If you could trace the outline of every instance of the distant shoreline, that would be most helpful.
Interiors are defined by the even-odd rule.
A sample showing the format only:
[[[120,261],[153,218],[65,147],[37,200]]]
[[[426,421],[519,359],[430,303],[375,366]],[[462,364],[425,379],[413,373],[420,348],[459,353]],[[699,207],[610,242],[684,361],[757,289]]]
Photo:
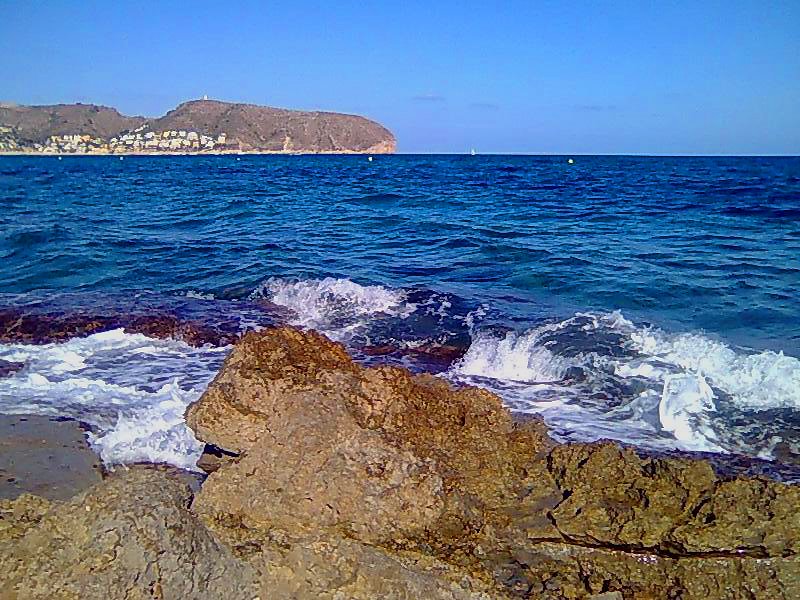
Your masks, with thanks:
[[[361,155],[365,156],[383,154],[379,152],[341,150],[329,151],[279,151],[257,150],[252,151],[230,150],[231,151],[207,152],[135,152],[115,153],[93,152],[80,153],[30,152],[0,152],[0,156],[58,157],[68,156],[73,157],[114,157],[137,156],[187,156],[258,155]]]
[[[93,104],[19,105],[0,105],[0,153],[109,154],[184,154],[225,152],[246,153],[390,153],[396,150],[396,140],[393,134],[379,123],[357,115],[319,111],[301,111],[264,106],[211,100],[205,99],[184,102],[160,117],[125,116],[113,108]]]
[[[256,150],[250,151],[233,150],[229,151],[181,152],[142,152],[108,153],[93,152],[81,153],[25,152],[16,152],[0,151],[0,157],[7,156],[56,157],[70,156],[74,157],[155,156],[211,156],[234,155],[288,155],[301,156],[324,155],[361,155],[428,156],[462,156],[471,157],[469,153],[463,152],[395,152],[338,150],[332,151],[281,151]],[[601,153],[597,154],[575,153],[516,152],[481,152],[474,158],[491,156],[524,157],[548,157],[559,158],[580,157],[584,158],[601,157],[661,158],[778,158],[795,159],[800,158],[800,154],[658,154],[636,153]]]

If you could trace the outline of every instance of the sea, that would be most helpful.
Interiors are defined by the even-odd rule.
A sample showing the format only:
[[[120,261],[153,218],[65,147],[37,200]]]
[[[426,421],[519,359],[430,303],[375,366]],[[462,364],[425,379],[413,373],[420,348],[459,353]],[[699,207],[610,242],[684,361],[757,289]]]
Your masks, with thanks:
[[[612,439],[651,452],[701,452],[789,464],[800,464],[800,158],[444,155],[242,156],[0,157],[0,309],[36,310],[48,315],[163,312],[209,323],[223,321],[241,331],[282,323],[315,329],[346,345],[363,364],[389,363],[436,373],[457,385],[478,385],[497,393],[514,414],[541,414],[557,441]],[[87,426],[89,440],[108,466],[151,460],[193,469],[202,447],[182,421],[185,407],[199,397],[230,351],[230,346],[191,346],[178,339],[159,339],[113,327],[90,335],[40,343],[0,342],[0,359],[25,366],[0,380],[0,413],[49,415],[80,420]]]

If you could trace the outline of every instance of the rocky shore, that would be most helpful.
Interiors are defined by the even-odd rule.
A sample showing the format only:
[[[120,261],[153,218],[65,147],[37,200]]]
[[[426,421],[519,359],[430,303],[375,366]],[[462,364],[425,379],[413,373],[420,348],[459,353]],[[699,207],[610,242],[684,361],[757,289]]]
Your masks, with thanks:
[[[539,419],[515,422],[496,396],[476,388],[455,389],[440,379],[388,366],[365,368],[354,363],[343,347],[313,332],[276,328],[242,336],[205,394],[185,413],[188,426],[209,446],[202,463],[210,473],[196,492],[195,480],[176,470],[151,465],[120,469],[68,501],[50,500],[28,494],[0,502],[0,598],[448,598],[592,598],[596,600],[655,598],[800,598],[800,487],[758,477],[722,477],[704,460],[646,457],[612,443],[555,445]]]

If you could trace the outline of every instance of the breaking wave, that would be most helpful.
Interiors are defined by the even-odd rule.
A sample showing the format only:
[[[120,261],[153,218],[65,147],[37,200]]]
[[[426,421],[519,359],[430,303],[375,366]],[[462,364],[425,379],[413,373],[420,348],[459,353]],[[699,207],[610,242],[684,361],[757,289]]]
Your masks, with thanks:
[[[446,374],[453,381],[486,386],[502,396],[512,411],[541,413],[563,440],[582,440],[608,437],[652,448],[739,453],[773,459],[776,446],[789,444],[791,454],[800,454],[796,439],[787,441],[782,434],[797,427],[800,404],[800,359],[769,351],[757,353],[734,348],[699,333],[671,334],[655,327],[637,327],[618,312],[578,314],[563,321],[546,323],[524,332],[488,330],[478,332],[466,354]]]
[[[466,353],[443,374],[452,381],[483,386],[495,391],[513,412],[542,414],[558,439],[580,441],[609,438],[655,449],[738,453],[761,458],[773,458],[779,445],[800,456],[800,359],[771,351],[755,352],[730,346],[701,333],[670,333],[656,327],[635,325],[619,311],[604,313],[578,313],[566,320],[548,320],[523,331],[485,324],[484,318],[492,312],[486,305],[469,306],[456,296],[420,290],[397,290],[378,285],[361,285],[346,279],[291,280],[274,278],[265,281],[250,297],[263,298],[289,311],[289,323],[318,330],[349,345],[356,355],[364,344],[394,344],[407,350],[436,341],[448,345],[466,338]],[[405,356],[401,363],[414,369],[414,361]],[[797,435],[785,440],[785,433],[797,430]]]
[[[509,331],[503,336],[498,337],[489,333],[478,333],[466,354],[459,363],[458,371],[461,375],[486,377],[516,382],[543,383],[561,381],[570,365],[568,360],[558,357],[548,350],[541,342],[543,330],[535,329],[522,334]]]
[[[643,356],[650,357],[649,363],[653,365],[660,361],[675,366],[698,378],[706,378],[724,392],[731,395],[738,406],[757,410],[765,408],[791,408],[800,409],[800,361],[796,358],[770,351],[749,354],[738,352],[727,345],[700,334],[686,334],[670,335],[658,329],[651,328],[632,332],[631,337],[634,346]]]
[[[193,471],[203,447],[184,423],[183,414],[186,407],[199,397],[215,374],[227,353],[227,348],[194,348],[178,341],[153,339],[139,334],[128,334],[118,329],[56,344],[38,345],[0,344],[0,359],[24,363],[25,367],[11,376],[0,379],[0,412],[11,414],[37,414],[70,417],[90,426],[89,443],[107,465],[144,461],[169,463]]]
[[[406,303],[406,292],[377,285],[361,285],[347,279],[329,277],[317,280],[292,280],[271,278],[262,283],[251,295],[250,299],[264,298],[277,305],[288,309],[291,313],[289,323],[300,327],[317,329],[337,340],[345,340],[355,332],[361,330],[373,320],[388,317],[405,317],[414,311],[415,307]]]
[[[250,304],[220,303],[220,312],[261,306],[279,321],[317,330],[347,345],[355,357],[366,364],[392,362],[417,370],[439,372],[455,383],[483,386],[497,393],[512,412],[542,414],[557,440],[582,441],[609,438],[656,450],[684,450],[733,453],[767,459],[800,457],[800,359],[771,351],[755,352],[729,345],[702,333],[671,333],[657,327],[636,325],[619,313],[578,313],[568,319],[539,319],[533,327],[508,327],[509,320],[485,303],[471,302],[455,295],[418,288],[396,289],[333,278],[303,280],[270,278],[246,295]],[[164,462],[193,470],[202,447],[182,420],[186,406],[199,397],[226,357],[229,348],[196,348],[179,341],[154,339],[118,329],[60,343],[44,345],[0,344],[0,359],[26,365],[19,371],[0,380],[0,412],[65,416],[85,422],[91,430],[87,438],[107,465],[141,461]],[[206,305],[213,299],[198,292],[194,300]],[[259,319],[243,329],[261,327]]]

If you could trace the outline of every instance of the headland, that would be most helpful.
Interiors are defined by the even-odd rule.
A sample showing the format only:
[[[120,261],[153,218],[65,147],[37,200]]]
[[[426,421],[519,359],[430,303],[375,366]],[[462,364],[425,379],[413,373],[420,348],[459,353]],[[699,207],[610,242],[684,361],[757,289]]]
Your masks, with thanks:
[[[123,115],[113,108],[90,104],[65,104],[41,106],[25,106],[6,103],[0,104],[0,154],[61,155],[158,154],[287,153],[303,154],[328,153],[393,153],[397,147],[394,135],[382,125],[360,116],[322,111],[300,111],[246,104],[203,99],[184,102],[161,117],[153,118]]]

